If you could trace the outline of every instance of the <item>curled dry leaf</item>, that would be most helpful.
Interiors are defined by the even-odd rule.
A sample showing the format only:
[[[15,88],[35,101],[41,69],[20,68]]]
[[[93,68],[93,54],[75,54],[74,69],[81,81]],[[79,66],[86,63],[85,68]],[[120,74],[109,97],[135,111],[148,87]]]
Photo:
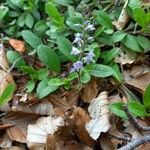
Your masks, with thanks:
[[[94,140],[98,139],[98,138],[102,132],[107,132],[110,128],[111,126],[109,121],[110,113],[109,115],[108,102],[108,97],[107,92],[103,91],[105,92],[100,93],[97,98],[93,99],[90,104],[88,108],[89,113],[92,119],[87,123],[86,124],[85,126],[87,131],[88,131],[90,135]]]
[[[7,133],[11,140],[23,143],[26,143],[27,128],[30,123],[38,118],[39,116],[35,114],[26,113],[18,112],[13,112],[9,113],[1,119],[4,125],[12,124],[13,126],[7,129],[6,128]]]
[[[27,141],[30,143],[34,142],[35,143],[46,143],[47,138],[48,134],[54,134],[55,131],[57,131],[59,126],[64,126],[64,122],[65,123],[63,118],[59,117],[55,117],[49,116],[51,117],[42,117],[35,121],[37,122],[33,124],[31,124],[28,126],[27,135]]]
[[[73,128],[76,134],[81,141],[87,145],[92,146],[96,145],[95,144],[95,142],[89,135],[89,134],[85,128],[85,124],[90,121],[90,117],[89,116],[82,108],[78,107],[76,108],[75,108],[71,117],[71,121],[72,121]]]
[[[20,52],[24,52],[25,50],[25,43],[22,41],[14,39],[9,39],[9,42],[12,47],[17,51]]]
[[[91,81],[83,87],[81,94],[81,99],[85,102],[90,103],[91,100],[97,96],[98,92],[98,86],[96,80],[93,80]]]

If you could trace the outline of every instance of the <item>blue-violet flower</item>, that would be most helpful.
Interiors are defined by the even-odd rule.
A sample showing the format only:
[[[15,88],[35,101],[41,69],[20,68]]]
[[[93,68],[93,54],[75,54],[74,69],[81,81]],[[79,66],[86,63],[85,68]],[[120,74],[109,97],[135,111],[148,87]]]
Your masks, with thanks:
[[[82,52],[75,47],[72,47],[72,50],[70,54],[73,55],[78,55]]]
[[[74,63],[72,68],[71,69],[70,73],[71,72],[78,71],[83,68],[83,62],[82,61],[78,61]]]
[[[94,59],[92,58],[96,57],[93,51],[92,49],[87,55],[87,56],[82,59],[86,62],[84,63],[91,64],[89,63],[94,62]]]

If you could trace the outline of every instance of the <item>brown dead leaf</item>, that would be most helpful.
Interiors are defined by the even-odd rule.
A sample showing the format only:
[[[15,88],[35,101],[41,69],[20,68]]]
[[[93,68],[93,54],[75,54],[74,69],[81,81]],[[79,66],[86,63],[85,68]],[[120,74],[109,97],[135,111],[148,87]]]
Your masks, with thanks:
[[[5,150],[27,150],[24,148],[16,146],[13,146],[8,148],[2,149]]]
[[[118,145],[118,142],[117,144],[111,140],[113,139],[106,134],[102,134],[101,139],[100,137],[100,142],[102,150],[116,150]]]
[[[93,149],[87,146],[82,144],[75,141],[70,141],[66,142],[62,141],[59,141],[56,146],[56,149],[54,150],[93,150]],[[51,150],[50,148],[49,150]]]
[[[90,117],[89,116],[82,108],[78,107],[76,108],[75,108],[71,117],[71,119],[73,127],[74,130],[79,139],[84,143],[89,146],[94,146],[95,142],[89,135],[89,134],[85,128],[85,124],[90,121]]]
[[[22,41],[14,39],[9,39],[9,42],[12,47],[17,51],[20,52],[24,52],[25,50],[25,43]]]
[[[28,142],[26,140],[27,128],[29,124],[30,123],[39,117],[38,115],[34,114],[27,113],[17,112],[11,112],[10,114],[9,112],[7,116],[6,114],[6,116],[2,118],[2,121],[4,125],[10,124],[14,125],[14,126],[7,129],[6,128],[7,133],[11,140],[23,143],[24,143]]]
[[[28,103],[19,102],[18,105],[12,107],[12,110],[15,111],[19,111],[29,113],[33,113],[41,115],[51,115],[55,112],[53,112],[53,108],[52,104],[47,100],[45,99],[41,101],[39,101],[36,103],[31,105]]]
[[[132,68],[131,70],[124,70],[123,75],[124,73],[124,79],[127,84],[134,87],[135,88],[139,90],[139,92],[143,93],[148,85],[150,84],[150,72],[146,73],[143,74],[139,76],[138,74],[138,77],[133,77],[131,76],[131,72]]]
[[[66,125],[65,128],[64,126],[62,130],[61,128],[61,132],[58,132],[57,130],[57,134],[55,131],[55,134],[53,135],[49,135],[47,139],[47,147],[46,145],[47,150],[77,150],[75,149],[84,150],[92,150],[94,149],[87,147],[89,146],[85,146],[84,144],[79,143],[76,141],[76,137],[72,137],[72,132],[69,131],[71,131],[69,126],[67,127]]]
[[[83,87],[81,94],[81,99],[85,102],[90,103],[92,99],[96,97],[98,93],[98,86],[96,80],[93,80],[91,81]]]
[[[106,91],[105,91],[101,93],[100,93],[97,98],[93,99],[90,104],[88,108],[89,113],[92,119],[85,125],[86,129],[90,135],[94,140],[98,139],[98,138],[103,131],[104,133],[108,131],[109,130],[111,126],[109,120],[110,115],[108,107],[108,95]]]
[[[137,148],[135,149],[138,150],[149,150],[150,148],[150,143],[146,143],[146,144],[141,145]]]

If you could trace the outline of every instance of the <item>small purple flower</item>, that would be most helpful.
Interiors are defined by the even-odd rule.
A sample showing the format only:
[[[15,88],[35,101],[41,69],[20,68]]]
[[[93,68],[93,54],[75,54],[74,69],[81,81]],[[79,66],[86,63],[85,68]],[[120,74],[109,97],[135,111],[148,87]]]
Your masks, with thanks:
[[[73,42],[74,43],[79,44],[77,45],[81,46],[81,43],[83,42],[82,38],[84,36],[80,33],[77,33],[76,35],[75,33],[75,38]]]
[[[71,53],[69,54],[74,55],[78,55],[82,52],[81,51],[74,47],[73,46]]]
[[[85,28],[85,31],[94,31],[95,29],[94,25],[89,23],[88,24]]]
[[[71,72],[78,71],[83,68],[83,62],[82,61],[78,61],[74,63],[72,68],[71,69],[70,73]]]
[[[86,62],[84,63],[91,64],[89,63],[94,62],[94,59],[92,58],[96,57],[93,51],[92,49],[87,55],[87,56],[82,59]]]

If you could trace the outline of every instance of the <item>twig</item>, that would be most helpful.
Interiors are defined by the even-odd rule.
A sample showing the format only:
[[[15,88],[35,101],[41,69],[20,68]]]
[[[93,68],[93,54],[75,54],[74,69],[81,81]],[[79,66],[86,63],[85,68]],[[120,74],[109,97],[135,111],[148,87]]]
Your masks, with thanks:
[[[144,144],[150,142],[150,135],[146,135],[137,139],[135,139],[135,140],[120,148],[117,150],[134,150],[134,149],[142,144]]]
[[[131,138],[127,137],[123,137],[117,136],[113,134],[108,132],[109,135],[114,138],[118,140],[121,140],[127,142],[131,142]]]
[[[144,126],[138,123],[134,116],[131,114],[128,108],[127,104],[125,104],[124,107],[125,112],[133,126],[138,129],[141,130],[146,131],[150,131],[150,127]]]

